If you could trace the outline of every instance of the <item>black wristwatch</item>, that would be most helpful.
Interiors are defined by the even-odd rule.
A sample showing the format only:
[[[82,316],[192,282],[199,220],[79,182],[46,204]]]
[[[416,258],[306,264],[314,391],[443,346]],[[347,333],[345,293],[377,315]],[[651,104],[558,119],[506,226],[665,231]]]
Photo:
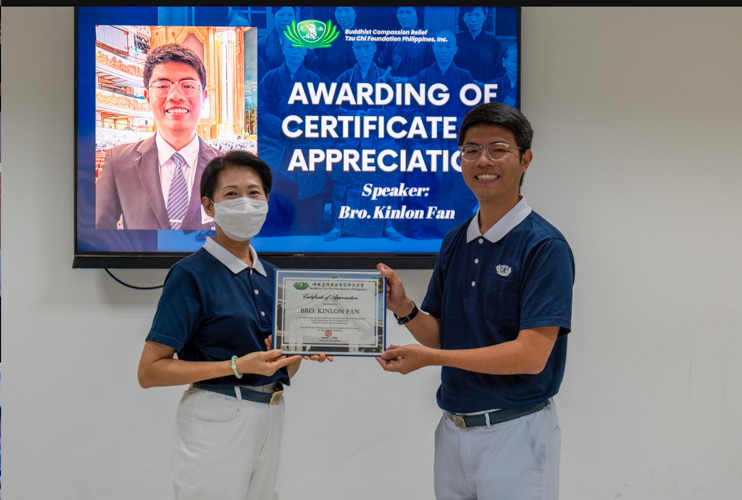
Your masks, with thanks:
[[[400,317],[393,313],[399,325],[403,325],[415,318],[419,311],[419,310],[413,300],[413,309],[410,314],[404,317]]]

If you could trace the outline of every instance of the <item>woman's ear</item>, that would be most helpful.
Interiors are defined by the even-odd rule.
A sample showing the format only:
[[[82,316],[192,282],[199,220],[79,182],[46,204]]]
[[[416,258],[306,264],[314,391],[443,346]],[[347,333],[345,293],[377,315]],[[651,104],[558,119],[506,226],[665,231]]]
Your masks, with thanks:
[[[210,199],[206,196],[205,196],[203,197],[202,198],[202,205],[206,214],[211,217],[213,218],[215,213],[214,209],[214,205]]]

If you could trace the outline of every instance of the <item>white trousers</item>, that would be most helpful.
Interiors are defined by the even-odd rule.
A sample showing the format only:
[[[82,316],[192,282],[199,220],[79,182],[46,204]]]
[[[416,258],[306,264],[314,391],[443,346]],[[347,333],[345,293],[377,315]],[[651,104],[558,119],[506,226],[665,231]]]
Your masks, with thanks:
[[[171,473],[176,500],[270,500],[276,497],[275,489],[276,477],[284,426],[284,401],[274,405],[243,400],[196,388],[190,388],[184,394],[178,407],[174,451],[171,466]]]
[[[437,500],[558,500],[561,435],[553,400],[550,405],[538,412],[495,425],[460,429],[444,413],[435,434],[434,487]]]

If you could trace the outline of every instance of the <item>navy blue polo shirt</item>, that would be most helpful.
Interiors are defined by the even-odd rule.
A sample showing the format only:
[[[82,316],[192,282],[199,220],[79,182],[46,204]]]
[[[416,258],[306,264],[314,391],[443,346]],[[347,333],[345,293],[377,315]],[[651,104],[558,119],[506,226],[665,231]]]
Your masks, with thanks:
[[[561,329],[544,371],[536,375],[490,375],[449,367],[442,367],[442,383],[436,395],[440,408],[456,413],[473,413],[494,409],[527,408],[556,395],[563,378],[567,347],[567,335],[571,328],[572,289],[574,278],[574,259],[570,248],[562,234],[528,206],[523,197],[516,206],[482,236],[479,230],[478,215],[449,232],[443,241],[422,309],[441,320],[441,348],[446,349],[465,349],[480,348],[514,340],[521,330],[545,326],[557,326]]]
[[[257,351],[266,351],[265,339],[271,334],[275,283],[274,272],[275,266],[259,260],[251,246],[253,264],[252,268],[213,240],[208,238],[200,250],[178,262],[170,269],[147,340],[166,345],[176,350],[179,359],[191,361],[223,361]],[[246,374],[239,380],[233,375],[203,381],[210,384],[229,386],[240,385],[261,386],[277,381],[289,385],[288,369],[282,368],[270,377],[254,374]]]

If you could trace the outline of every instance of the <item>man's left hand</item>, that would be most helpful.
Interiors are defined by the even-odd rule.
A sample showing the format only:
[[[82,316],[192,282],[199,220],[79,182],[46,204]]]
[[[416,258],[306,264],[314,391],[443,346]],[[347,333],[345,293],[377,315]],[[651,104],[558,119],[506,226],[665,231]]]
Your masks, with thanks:
[[[327,355],[323,353],[323,354],[307,356],[302,356],[304,357],[302,358],[306,360],[317,361],[321,363],[325,361],[330,361],[331,363],[334,359],[334,357],[332,356],[327,356]]]

